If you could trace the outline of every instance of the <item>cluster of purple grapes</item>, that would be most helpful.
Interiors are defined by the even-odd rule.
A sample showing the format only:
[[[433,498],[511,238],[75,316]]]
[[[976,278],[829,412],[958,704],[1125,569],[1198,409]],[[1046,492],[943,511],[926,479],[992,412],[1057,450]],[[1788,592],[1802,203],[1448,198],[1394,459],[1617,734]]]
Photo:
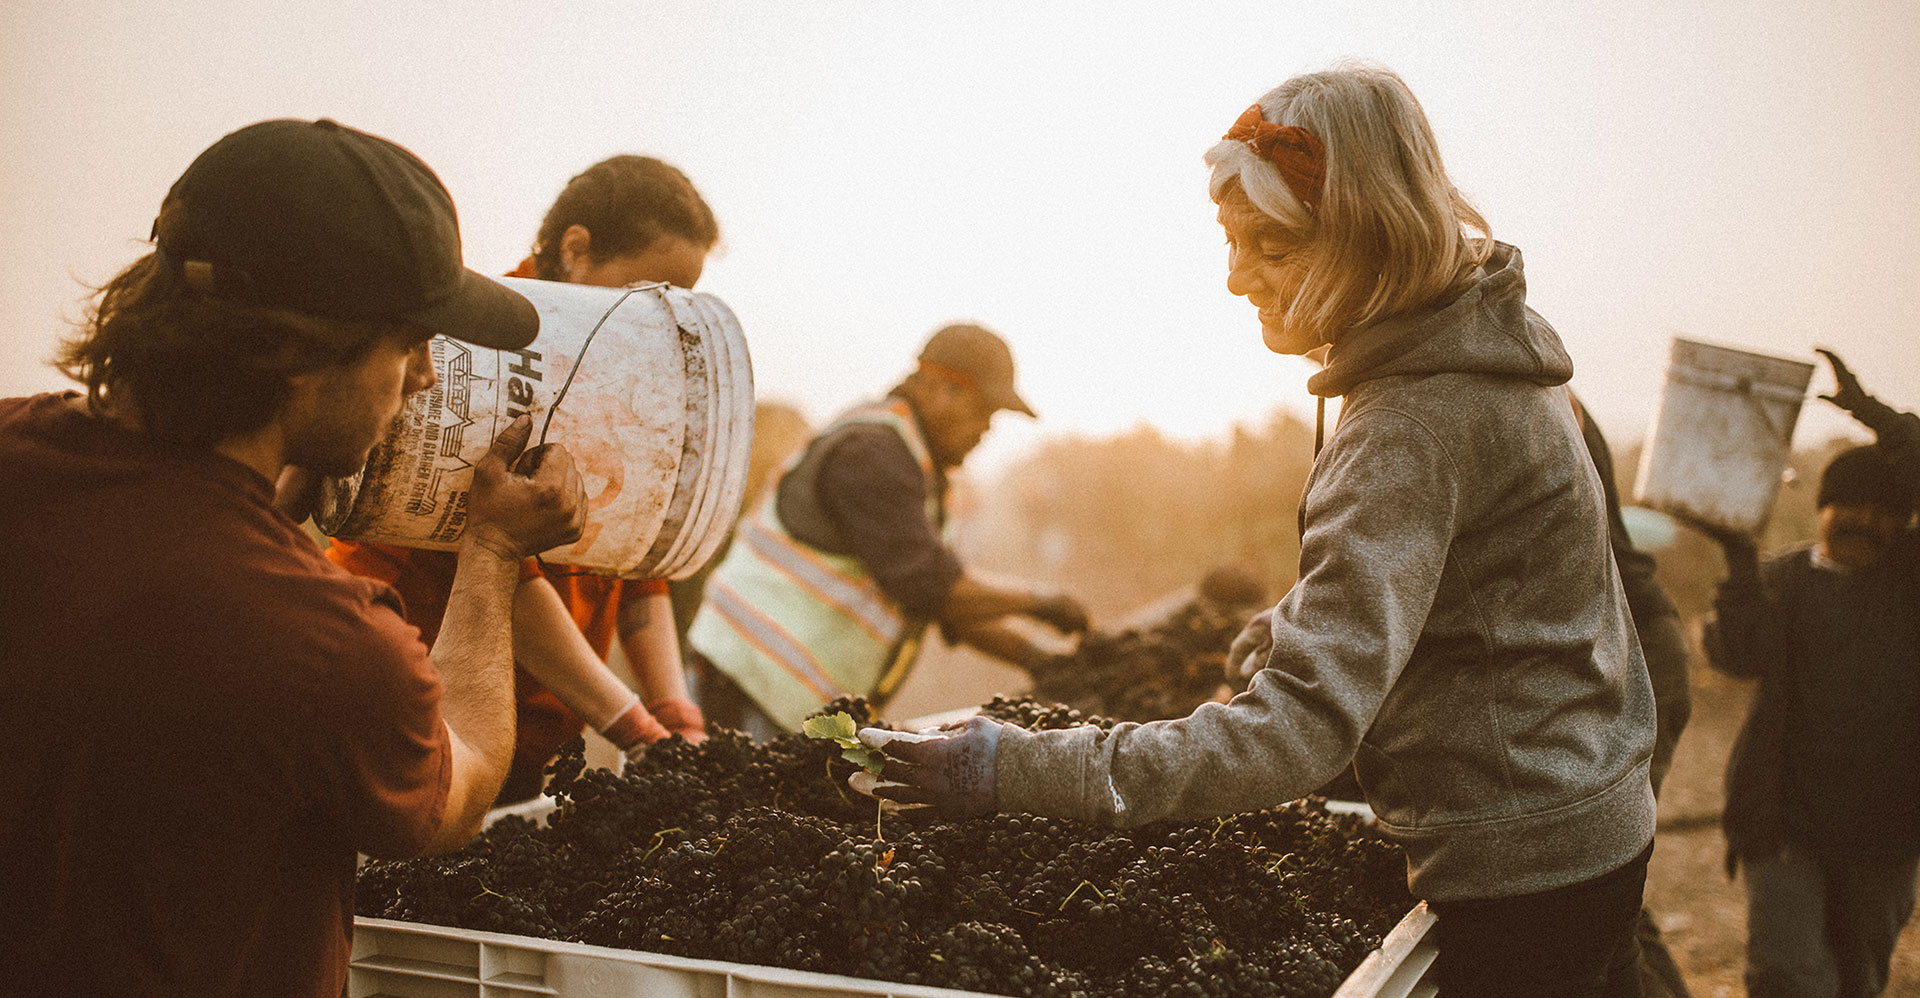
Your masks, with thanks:
[[[1349,817],[1331,815],[1314,799],[1216,821],[1120,830],[1035,816],[1002,814],[965,822],[886,815],[843,785],[851,769],[831,743],[794,735],[763,744],[717,729],[703,746],[664,742],[621,774],[581,768],[576,747],[557,766],[549,790],[561,803],[544,828],[516,818],[497,822],[479,841],[448,857],[367,863],[357,890],[359,914],[1008,995],[1329,995],[1409,907],[1403,854]],[[1059,727],[1088,721],[1069,710],[1026,700],[998,700],[984,708],[1005,721]],[[829,707],[868,722],[865,703],[844,700]]]

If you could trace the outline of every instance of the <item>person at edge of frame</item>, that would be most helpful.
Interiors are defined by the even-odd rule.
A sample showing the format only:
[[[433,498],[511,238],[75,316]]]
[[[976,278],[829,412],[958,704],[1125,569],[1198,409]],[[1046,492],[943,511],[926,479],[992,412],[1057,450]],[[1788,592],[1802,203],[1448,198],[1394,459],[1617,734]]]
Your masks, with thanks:
[[[1695,522],[1721,544],[1727,566],[1705,634],[1709,663],[1730,675],[1759,680],[1756,698],[1729,760],[1723,818],[1728,876],[1742,872],[1748,901],[1745,982],[1750,997],[1872,998],[1885,992],[1900,931],[1913,914],[1920,853],[1920,612],[1920,533],[1913,520],[1920,503],[1920,415],[1895,410],[1868,394],[1839,357],[1824,349],[1838,387],[1822,398],[1848,411],[1877,437],[1875,443],[1844,450],[1829,461],[1819,481],[1815,540],[1761,561],[1755,541],[1741,531]]]
[[[430,649],[404,620],[392,589],[338,569],[276,501],[275,484],[294,468],[325,476],[356,472],[409,397],[436,384],[427,341],[438,333],[497,350],[534,342],[539,317],[525,297],[464,267],[454,202],[432,170],[400,145],[332,122],[281,119],[237,129],[202,152],[170,188],[152,229],[156,247],[102,287],[86,325],[63,345],[58,364],[86,389],[0,401],[0,562],[5,567],[0,625],[0,865],[7,877],[0,918],[0,992],[162,996],[341,995],[346,987],[357,854],[398,858],[450,851],[472,840],[509,767],[513,734],[508,607],[522,557],[578,538],[586,510],[582,478],[563,446],[525,451],[532,420],[512,420],[476,465],[446,624]]]

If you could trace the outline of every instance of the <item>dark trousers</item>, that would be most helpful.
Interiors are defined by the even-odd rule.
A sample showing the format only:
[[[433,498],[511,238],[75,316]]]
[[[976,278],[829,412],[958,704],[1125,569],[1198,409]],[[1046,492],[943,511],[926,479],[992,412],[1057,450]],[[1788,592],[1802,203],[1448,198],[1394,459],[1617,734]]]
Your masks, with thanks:
[[[707,721],[720,727],[738,729],[755,742],[769,742],[786,733],[785,729],[765,713],[747,692],[696,650],[688,656],[687,674],[690,690],[700,705]]]
[[[1790,848],[1770,857],[1741,857],[1748,898],[1747,993],[1754,998],[1871,998],[1882,994],[1888,982],[1891,957],[1901,930],[1915,908],[1916,859],[1847,859],[1818,856]]]
[[[1652,845],[1618,870],[1584,882],[1535,894],[1506,898],[1460,900],[1429,905],[1438,918],[1433,931],[1438,950],[1434,966],[1440,995],[1479,998],[1639,998],[1641,993],[1636,929]]]
[[[1635,932],[1639,953],[1639,972],[1642,998],[1689,998],[1690,994],[1680,969],[1664,942],[1658,926],[1650,912],[1643,907],[1637,920]]]

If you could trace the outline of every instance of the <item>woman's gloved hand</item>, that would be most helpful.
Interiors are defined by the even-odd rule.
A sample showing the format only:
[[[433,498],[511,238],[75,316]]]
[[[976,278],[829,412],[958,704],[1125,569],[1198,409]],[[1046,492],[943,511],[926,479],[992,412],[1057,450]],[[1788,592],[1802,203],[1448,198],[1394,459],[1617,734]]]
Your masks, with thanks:
[[[989,815],[998,810],[995,786],[997,747],[1003,724],[977,715],[962,723],[923,733],[900,732],[868,727],[857,732],[861,743],[886,755],[881,780],[849,781],[854,788],[882,800],[934,806],[945,818],[960,819]]]
[[[1231,643],[1226,660],[1227,680],[1235,689],[1243,690],[1249,685],[1254,674],[1264,667],[1272,648],[1272,609],[1267,609],[1254,616]]]

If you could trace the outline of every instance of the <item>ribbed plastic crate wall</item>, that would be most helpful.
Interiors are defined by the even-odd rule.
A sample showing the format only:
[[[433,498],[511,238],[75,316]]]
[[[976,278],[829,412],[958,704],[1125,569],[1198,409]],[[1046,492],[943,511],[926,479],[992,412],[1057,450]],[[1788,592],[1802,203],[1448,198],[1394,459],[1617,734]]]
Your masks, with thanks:
[[[347,991],[349,998],[531,998],[548,995],[564,998],[838,998],[842,996],[883,996],[887,998],[972,998],[976,993],[666,955],[384,920],[357,918]]]
[[[347,998],[630,998],[849,998],[868,995],[889,998],[978,998],[978,993],[716,961],[362,917],[356,920]],[[1431,998],[1437,992],[1428,977],[1435,950],[1426,937],[1434,919],[1423,906],[1416,907],[1338,990],[1333,998]]]
[[[1432,966],[1438,950],[1431,938],[1431,930],[1436,920],[1422,901],[1386,937],[1379,948],[1369,955],[1334,994],[1333,998],[1433,998],[1439,990],[1433,981]]]

